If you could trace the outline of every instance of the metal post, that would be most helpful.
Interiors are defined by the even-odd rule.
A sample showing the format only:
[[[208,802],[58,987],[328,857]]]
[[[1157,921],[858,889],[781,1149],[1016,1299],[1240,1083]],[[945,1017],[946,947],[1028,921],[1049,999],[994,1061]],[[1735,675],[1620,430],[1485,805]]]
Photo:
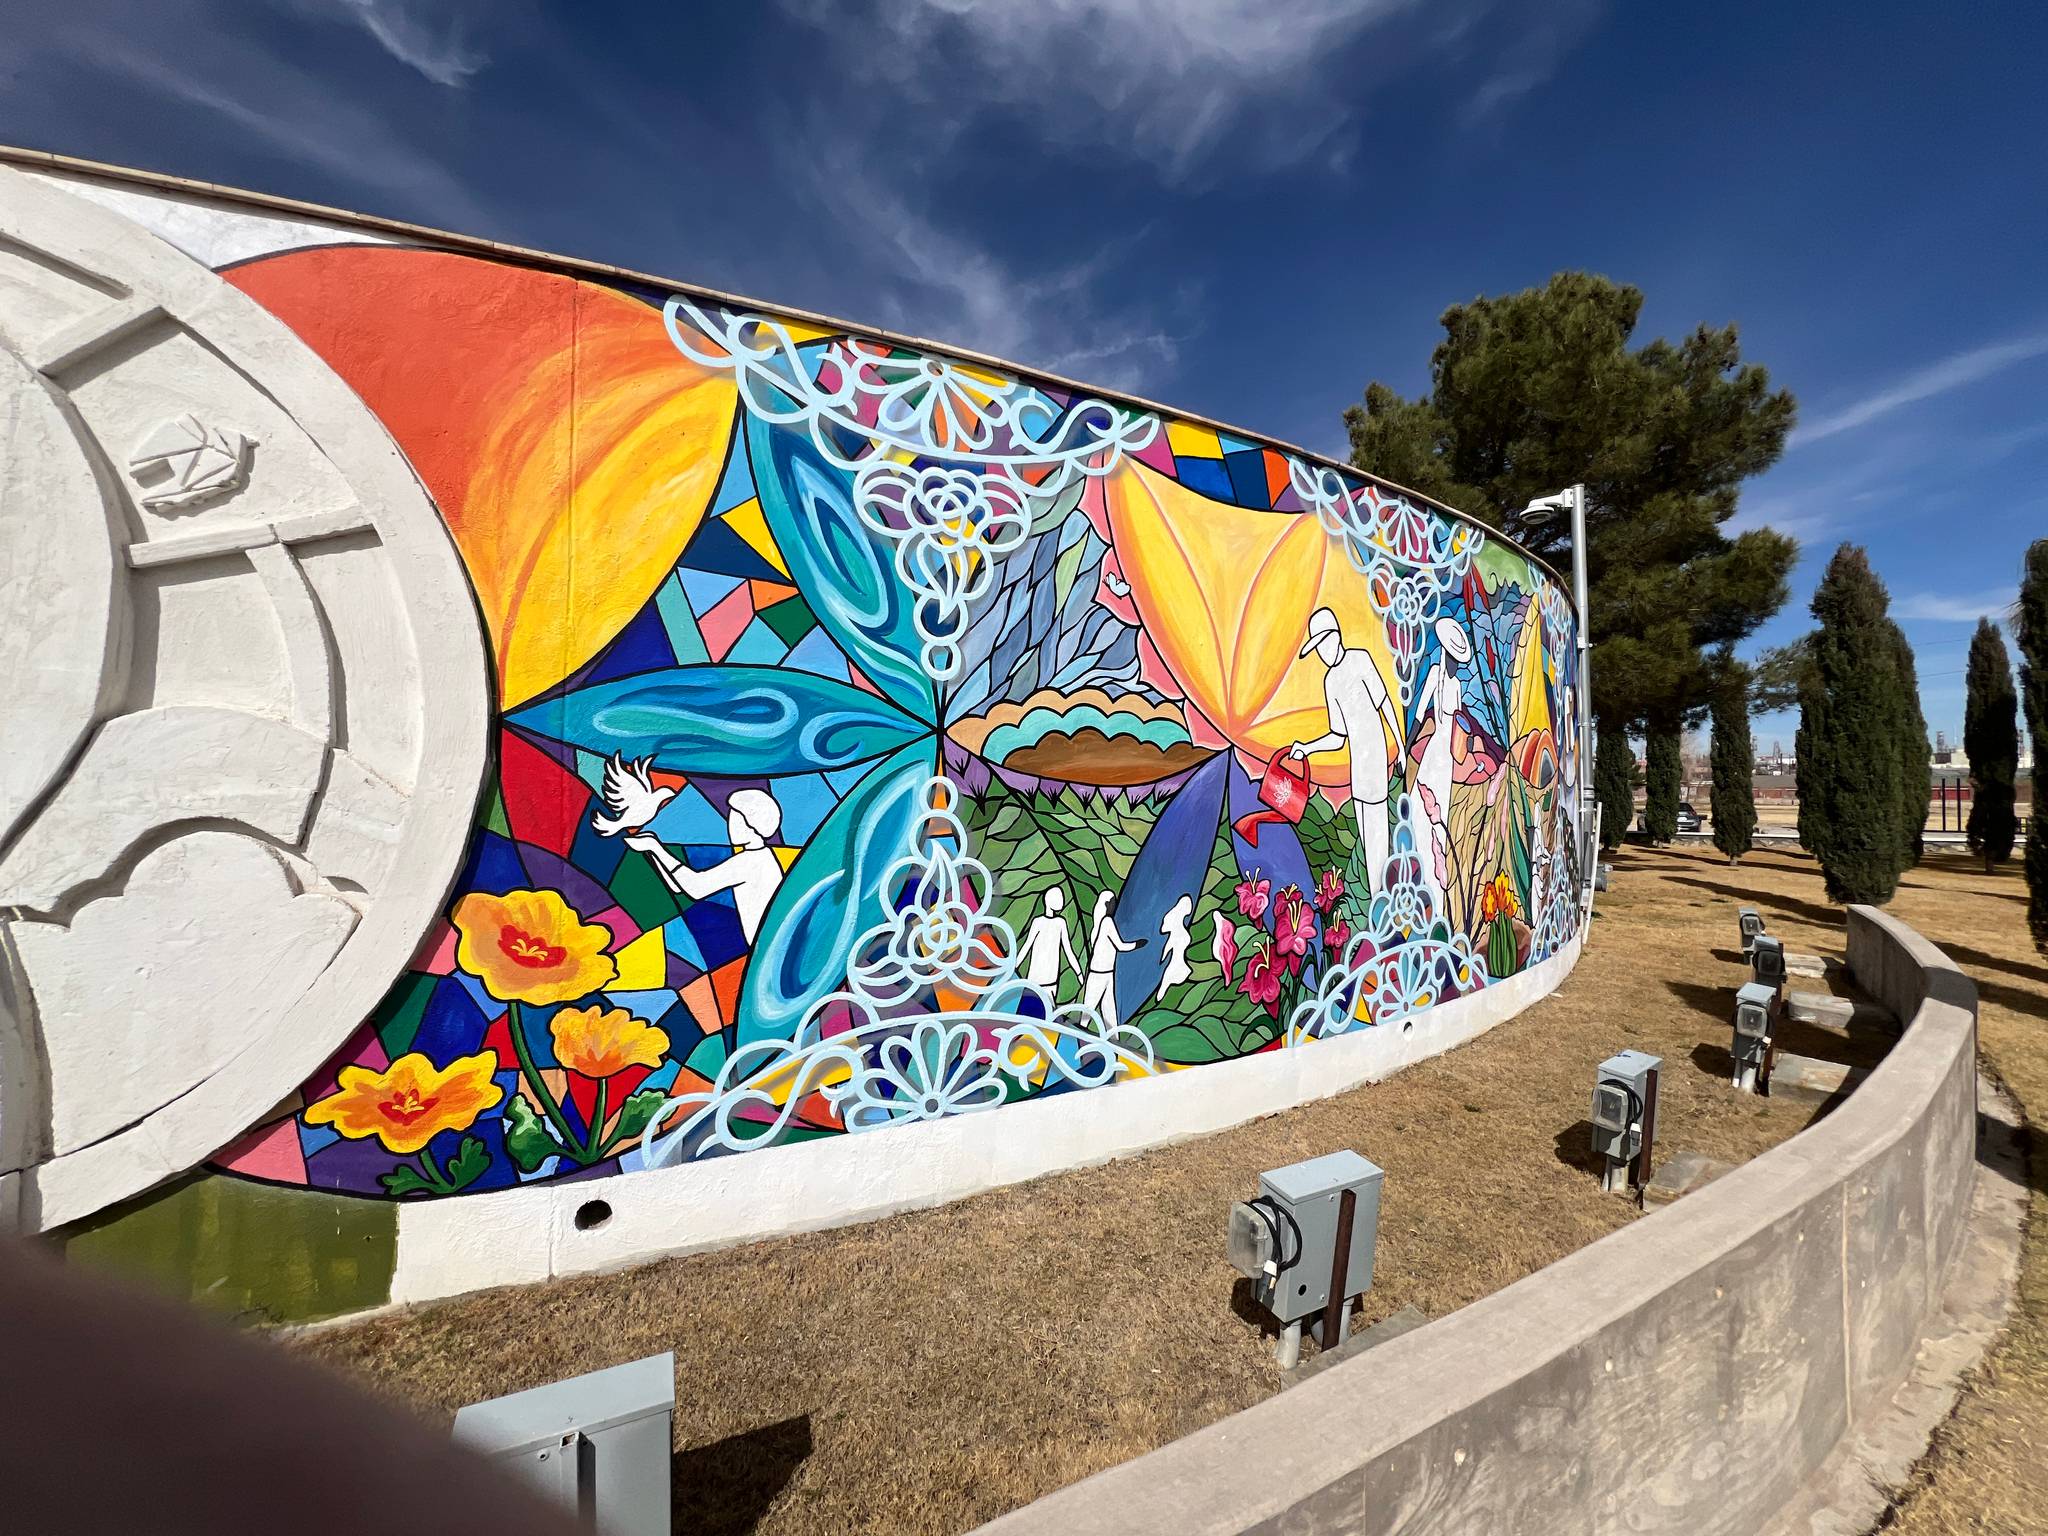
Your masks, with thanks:
[[[1655,1118],[1658,1095],[1658,1070],[1653,1068],[1646,1073],[1646,1089],[1641,1125],[1641,1139],[1638,1156],[1633,1165],[1630,1181],[1639,1188],[1648,1183],[1653,1173]]]
[[[1573,588],[1577,622],[1580,696],[1579,747],[1580,814],[1577,820],[1580,842],[1580,876],[1590,883],[1598,848],[1592,844],[1594,792],[1593,777],[1593,727],[1588,600],[1586,510],[1585,488],[1582,483],[1571,486]]]
[[[1334,1242],[1329,1290],[1322,1320],[1320,1340],[1323,1349],[1334,1348],[1340,1340],[1343,1320],[1348,1312],[1348,1280],[1356,1202],[1355,1190],[1346,1187],[1341,1194]]]

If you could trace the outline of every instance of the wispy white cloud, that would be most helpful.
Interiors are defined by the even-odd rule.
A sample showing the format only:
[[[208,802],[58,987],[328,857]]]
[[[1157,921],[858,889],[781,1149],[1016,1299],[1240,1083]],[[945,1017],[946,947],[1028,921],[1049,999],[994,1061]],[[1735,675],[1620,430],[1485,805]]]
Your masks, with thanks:
[[[1796,429],[1787,446],[1804,446],[1861,427],[1903,407],[1974,385],[2018,364],[2048,354],[2048,332],[1964,350],[1905,375],[1885,387]]]
[[[351,17],[392,56],[434,83],[448,87],[460,87],[489,63],[489,57],[472,40],[473,17],[460,6],[446,3],[421,5],[411,0],[335,0],[343,14]]]
[[[1376,84],[1433,62],[1480,81],[1481,116],[1542,83],[1605,0],[1559,0],[1537,7],[1491,0],[1292,0],[1034,0],[782,0],[785,8],[817,25],[861,77],[884,85],[893,111],[912,106],[920,130],[958,133],[966,122],[998,111],[1015,115],[1012,127],[1096,159],[1145,161],[1170,183],[1207,181],[1227,172],[1278,169],[1319,158],[1341,172],[1353,164],[1356,126],[1372,106]]]
[[[436,224],[489,233],[499,222],[461,178],[401,126],[395,115],[339,76],[299,65],[268,47],[253,29],[231,25],[212,0],[155,0],[123,28],[108,28],[55,3],[0,44],[0,68],[23,69],[51,99],[53,130],[61,130],[62,103],[69,98],[120,101],[124,110],[149,115],[158,128],[171,114],[231,135],[237,147],[294,167],[312,167],[336,182],[375,194],[375,211],[425,219]]]
[[[912,204],[906,195],[845,153],[812,150],[803,159],[807,193],[825,209],[839,234],[838,261],[860,274],[864,312],[889,328],[1014,360],[1025,367],[1078,376],[1108,389],[1152,393],[1178,358],[1181,337],[1153,304],[1111,312],[1096,296],[1106,275],[1134,254],[1148,233],[1143,229],[1102,244],[1080,259],[1027,276],[992,250]],[[1182,307],[1188,296],[1166,295],[1168,305]]]
[[[1981,592],[1948,594],[1925,592],[1907,595],[1894,600],[1892,610],[1895,617],[1933,622],[1974,624],[1981,616],[1999,620],[2017,601],[2017,585],[2008,584]]]

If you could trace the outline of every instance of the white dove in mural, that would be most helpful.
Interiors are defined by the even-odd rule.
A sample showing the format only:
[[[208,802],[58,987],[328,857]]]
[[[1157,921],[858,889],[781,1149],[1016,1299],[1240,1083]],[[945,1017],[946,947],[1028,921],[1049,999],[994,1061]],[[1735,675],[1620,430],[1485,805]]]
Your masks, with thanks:
[[[653,786],[650,776],[652,757],[627,764],[616,751],[605,767],[601,794],[612,815],[593,813],[592,825],[602,836],[614,836],[626,831],[635,831],[649,824],[675,793],[673,788]]]

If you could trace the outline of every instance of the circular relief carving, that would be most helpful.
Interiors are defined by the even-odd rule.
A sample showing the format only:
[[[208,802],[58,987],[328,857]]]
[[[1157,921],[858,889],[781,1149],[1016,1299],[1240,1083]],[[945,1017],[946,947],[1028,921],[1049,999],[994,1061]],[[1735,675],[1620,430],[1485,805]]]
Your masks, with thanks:
[[[458,867],[487,758],[488,673],[483,638],[461,563],[432,503],[378,421],[315,354],[251,299],[127,218],[0,167],[0,392],[0,567],[8,571],[0,633],[0,1100],[0,1209],[32,1229],[68,1222],[194,1165],[267,1113],[341,1045],[412,955]]]

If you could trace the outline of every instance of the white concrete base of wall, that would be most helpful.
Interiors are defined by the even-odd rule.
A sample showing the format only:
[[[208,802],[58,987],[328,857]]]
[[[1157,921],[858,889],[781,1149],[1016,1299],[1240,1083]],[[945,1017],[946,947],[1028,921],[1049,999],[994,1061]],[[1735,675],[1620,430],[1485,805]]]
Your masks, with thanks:
[[[727,1156],[680,1167],[401,1206],[392,1301],[419,1302],[489,1287],[607,1269],[784,1234],[858,1223],[1199,1136],[1348,1090],[1465,1043],[1555,990],[1577,962],[1584,929],[1563,952],[1508,979],[1400,1022],[1329,1040],[981,1113]],[[594,1202],[604,1202],[611,1214],[586,1230],[576,1220]]]

